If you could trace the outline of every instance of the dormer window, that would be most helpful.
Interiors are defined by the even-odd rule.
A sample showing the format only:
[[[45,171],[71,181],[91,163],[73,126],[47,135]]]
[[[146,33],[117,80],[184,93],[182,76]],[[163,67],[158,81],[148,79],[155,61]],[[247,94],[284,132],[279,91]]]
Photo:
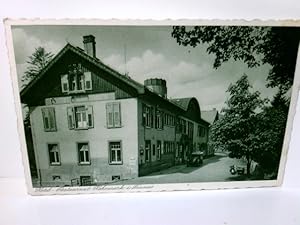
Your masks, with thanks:
[[[80,90],[84,90],[84,75],[82,74],[78,74],[77,77],[77,89]]]
[[[91,72],[83,72],[83,67],[79,64],[74,64],[69,66],[68,74],[61,75],[61,82],[62,92],[65,93],[69,93],[84,92],[88,90],[92,90],[92,85]]]
[[[76,76],[74,74],[70,74],[68,77],[69,87],[69,91],[75,91],[76,89]]]

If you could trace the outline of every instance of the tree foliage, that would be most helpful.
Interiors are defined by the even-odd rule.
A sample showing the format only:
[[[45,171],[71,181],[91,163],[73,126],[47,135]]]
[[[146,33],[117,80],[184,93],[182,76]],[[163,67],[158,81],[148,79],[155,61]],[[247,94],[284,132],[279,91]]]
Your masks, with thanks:
[[[29,64],[22,78],[22,82],[23,82],[26,84],[28,84],[47,64],[53,57],[53,54],[50,52],[46,52],[46,51],[43,47],[39,47],[35,49],[34,53],[30,56],[28,58],[27,64]]]
[[[40,72],[48,63],[53,57],[53,54],[50,52],[46,52],[46,51],[43,47],[39,47],[35,49],[34,53],[30,56],[28,58],[27,64],[29,64],[21,80],[23,82],[23,86],[25,86],[39,74]],[[29,114],[27,106],[25,106],[26,113],[24,121],[25,125],[25,126],[29,125]]]
[[[262,112],[258,116],[258,124],[256,130],[256,136],[259,137],[259,141],[256,142],[257,149],[254,155],[254,160],[259,163],[262,168],[264,173],[273,173],[277,174],[283,143],[285,133],[285,129],[287,120],[289,102],[283,95],[280,90],[274,97],[272,101],[270,106],[266,106]]]
[[[251,92],[251,86],[246,75],[244,75],[234,84],[229,86],[227,92],[229,92],[230,96],[226,103],[226,107],[222,111],[224,112],[224,116],[213,125],[211,131],[211,144],[216,147],[223,146],[221,147],[229,152],[229,157],[236,158],[240,158],[244,157],[247,161],[247,174],[250,175],[250,166],[257,148],[256,142],[259,138],[256,132],[256,128],[258,120],[257,112],[262,109],[266,100],[261,100],[259,92]]]
[[[208,43],[207,52],[210,54],[215,54],[216,57],[213,66],[216,68],[220,67],[222,63],[227,61],[231,58],[243,61],[251,68],[266,64],[272,65],[269,73],[267,86],[274,87],[278,87],[282,90],[286,91],[292,86],[300,35],[300,28],[296,27],[266,27],[244,26],[197,26],[193,27],[177,26],[173,26],[172,37],[176,39],[176,40],[179,45],[196,47],[198,45],[202,43]]]

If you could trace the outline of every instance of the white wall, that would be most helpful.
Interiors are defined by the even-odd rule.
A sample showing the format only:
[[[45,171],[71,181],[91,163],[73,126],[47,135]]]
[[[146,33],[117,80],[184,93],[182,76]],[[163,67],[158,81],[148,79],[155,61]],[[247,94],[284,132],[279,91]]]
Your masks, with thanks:
[[[43,180],[48,182],[52,180],[52,175],[60,175],[63,180],[70,180],[74,178],[79,178],[79,176],[97,176],[98,181],[106,182],[111,180],[111,175],[121,175],[121,178],[129,178],[138,176],[138,167],[137,152],[138,148],[137,133],[137,99],[129,98],[131,99],[90,101],[77,103],[59,104],[35,107],[31,114],[31,120],[32,130],[38,162],[37,162],[42,172]],[[86,130],[69,129],[67,117],[67,107],[80,106],[82,105],[93,106],[93,113],[94,127]],[[106,103],[119,102],[121,106],[121,119],[122,123],[120,128],[107,128],[106,113]],[[121,141],[122,149],[122,165],[109,165],[109,156],[108,145],[109,141]],[[56,120],[57,131],[51,132],[45,132],[43,122],[42,113],[41,109],[47,107],[54,107]],[[91,161],[91,165],[78,165],[78,157],[77,142],[88,142]],[[61,166],[50,166],[47,145],[49,143],[59,143],[61,162]],[[89,97],[89,99],[108,99],[100,97],[107,94],[97,94]],[[55,101],[65,102],[62,97]]]

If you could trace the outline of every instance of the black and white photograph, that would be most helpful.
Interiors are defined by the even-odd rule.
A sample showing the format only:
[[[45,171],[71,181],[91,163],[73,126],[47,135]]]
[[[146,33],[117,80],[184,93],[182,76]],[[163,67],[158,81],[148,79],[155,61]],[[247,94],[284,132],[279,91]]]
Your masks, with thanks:
[[[20,139],[23,144],[23,160],[29,188],[38,192],[53,190],[89,190],[135,190],[140,191],[163,190],[167,186],[174,190],[187,190],[194,186],[202,189],[204,183],[210,188],[234,187],[271,186],[280,185],[287,155],[296,98],[292,98],[293,94],[299,87],[298,79],[295,75],[300,33],[300,28],[291,26],[241,24],[237,25],[176,24],[176,20],[171,24],[138,25],[96,24],[10,24],[12,66],[16,106],[19,110],[18,118]]]

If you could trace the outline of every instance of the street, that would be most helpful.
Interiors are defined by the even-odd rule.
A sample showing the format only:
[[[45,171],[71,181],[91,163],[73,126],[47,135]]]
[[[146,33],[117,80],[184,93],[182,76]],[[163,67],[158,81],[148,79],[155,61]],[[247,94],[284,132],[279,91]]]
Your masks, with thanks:
[[[236,175],[231,175],[229,171],[231,165],[238,165],[246,167],[245,163],[241,160],[229,158],[226,154],[222,153],[215,153],[215,156],[205,159],[203,163],[200,167],[188,167],[185,165],[179,165],[157,172],[141,177],[129,180],[124,180],[116,182],[115,184],[148,184],[171,183],[181,183],[204,182],[213,182],[228,181],[239,180],[240,176]]]

